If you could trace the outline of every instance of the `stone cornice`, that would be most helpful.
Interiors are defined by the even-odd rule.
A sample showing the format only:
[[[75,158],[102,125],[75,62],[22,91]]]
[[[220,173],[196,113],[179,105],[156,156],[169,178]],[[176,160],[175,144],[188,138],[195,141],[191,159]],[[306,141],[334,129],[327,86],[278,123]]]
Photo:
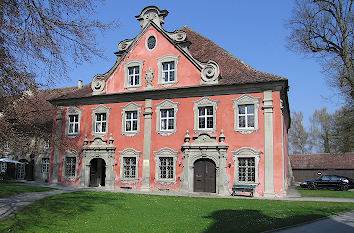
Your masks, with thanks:
[[[99,95],[76,98],[61,99],[59,98],[50,100],[50,103],[57,106],[73,106],[113,103],[137,101],[142,101],[146,99],[170,99],[175,98],[198,97],[220,95],[255,93],[259,93],[267,90],[280,91],[285,94],[287,94],[287,92],[283,90],[288,88],[288,84],[287,80],[275,81],[263,83],[236,84],[232,85],[227,84],[225,85],[211,85],[195,86],[170,88],[147,90],[135,91],[119,93]]]

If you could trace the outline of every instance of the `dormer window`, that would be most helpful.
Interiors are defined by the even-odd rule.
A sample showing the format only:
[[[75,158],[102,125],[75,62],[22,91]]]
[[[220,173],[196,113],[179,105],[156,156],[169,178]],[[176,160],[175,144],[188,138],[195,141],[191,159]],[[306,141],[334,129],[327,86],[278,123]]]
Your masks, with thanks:
[[[167,55],[158,59],[159,75],[158,81],[159,85],[168,86],[175,84],[178,80],[177,72],[178,60],[179,56],[177,55]]]
[[[135,89],[142,86],[142,77],[143,61],[139,60],[133,60],[126,63],[125,64],[125,80],[124,87],[127,89]]]

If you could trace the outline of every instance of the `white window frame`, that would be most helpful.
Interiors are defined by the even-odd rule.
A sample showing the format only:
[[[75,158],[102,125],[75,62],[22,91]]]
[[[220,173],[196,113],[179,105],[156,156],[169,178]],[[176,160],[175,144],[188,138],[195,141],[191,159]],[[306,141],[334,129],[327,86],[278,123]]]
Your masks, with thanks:
[[[168,136],[177,132],[177,117],[178,107],[179,103],[171,101],[172,100],[165,100],[160,103],[155,105],[156,107],[155,111],[156,113],[156,133],[157,133],[163,136]],[[162,130],[161,127],[161,110],[165,110],[163,109],[173,109],[174,113],[174,118],[173,116],[174,122],[174,128],[169,130]]]
[[[157,38],[158,37],[154,34],[150,34],[150,35],[146,37],[145,43],[146,49],[149,51],[153,51],[157,46],[157,41],[158,43]],[[154,37],[155,39],[155,44],[154,48],[150,49],[148,46],[148,40],[150,37]]]
[[[70,107],[66,112],[66,118],[65,116],[66,121],[65,134],[66,136],[71,138],[80,136],[80,125],[82,113],[83,110],[80,109],[76,107]],[[78,128],[78,132],[69,133],[69,128],[71,123],[70,120],[70,116],[72,116],[73,115],[77,115],[78,117],[78,123],[77,121]],[[76,124],[73,124],[73,130],[75,125]]]
[[[214,100],[208,97],[204,97],[196,101],[193,101],[194,105],[193,109],[194,111],[194,130],[196,133],[200,133],[207,132],[207,133],[216,132],[217,128],[216,127],[216,114],[219,100]],[[213,107],[213,128],[199,128],[199,107],[211,107],[209,106]]]
[[[92,109],[92,135],[100,137],[102,136],[106,136],[108,134],[109,128],[109,117],[111,108],[107,107],[103,106],[105,105],[100,105],[95,108]],[[105,132],[96,132],[96,114],[102,114],[102,113],[106,114],[106,127]]]
[[[259,171],[258,173],[259,168],[259,164],[260,156],[261,152],[248,147],[244,147],[236,151],[232,151],[233,155],[234,165],[234,184],[256,185],[260,184],[259,183]],[[254,158],[255,164],[255,180],[254,182],[246,181],[239,181],[239,158]]]
[[[159,183],[163,185],[168,185],[172,183],[176,183],[176,176],[177,164],[177,160],[179,152],[174,150],[170,148],[163,148],[159,150],[154,152],[155,156],[155,182]],[[173,178],[160,178],[160,158],[161,158],[164,157],[172,158],[173,164]]]
[[[41,173],[44,174],[48,174],[50,170],[50,158],[46,157],[44,158],[42,158],[41,161]],[[46,163],[43,161],[47,161],[47,163]]]
[[[177,74],[178,67],[179,55],[166,55],[158,59],[158,84],[164,86],[170,86],[174,84],[178,83],[178,72]],[[173,68],[174,74],[174,80],[172,81],[164,81],[163,74],[164,72],[163,67],[163,63],[167,63],[168,62],[173,62],[174,64],[174,70]]]
[[[124,87],[125,89],[129,89],[133,90],[138,88],[142,86],[142,79],[143,65],[144,61],[142,60],[132,60],[130,61],[125,63],[124,69],[125,71],[125,78]],[[139,84],[137,85],[130,85],[129,78],[130,80],[129,72],[129,68],[136,67],[136,65],[139,69]]]
[[[125,111],[125,121],[124,128],[125,126],[125,131],[128,132],[132,133],[137,131],[138,129],[138,111]],[[131,129],[127,129],[127,123],[130,122]],[[136,122],[136,129],[134,129],[134,122]],[[136,116],[136,118],[134,118],[134,117],[134,112]]]
[[[68,150],[64,152],[63,156],[62,171],[62,175],[63,179],[67,180],[71,180],[71,181],[76,179],[77,177],[78,166],[79,158],[79,152],[78,152],[75,150]],[[67,158],[72,158],[70,157],[75,157],[75,172],[74,176],[67,176],[66,173],[66,168]]]
[[[135,103],[132,102],[122,107],[122,113],[121,111],[122,117],[122,135],[130,136],[134,136],[140,133],[140,118],[143,105],[139,105]],[[126,131],[126,112],[132,112],[135,111],[137,112],[137,130],[135,131]]]
[[[7,169],[7,163],[5,162],[0,162],[0,171],[1,173],[5,173]]]
[[[258,130],[259,129],[259,125],[258,121],[259,121],[258,117],[259,105],[261,98],[257,98],[246,94],[238,98],[234,99],[233,98],[234,118],[234,131],[243,134],[249,134],[254,132]],[[254,105],[254,127],[248,127],[246,121],[246,127],[240,127],[239,124],[239,106],[241,106],[242,105]]]
[[[120,152],[119,151],[120,159],[120,179],[122,182],[129,183],[133,183],[138,181],[139,179],[139,169],[138,171],[139,166],[139,162],[141,154],[142,153],[132,148],[128,148],[124,150]],[[135,176],[134,178],[125,178],[124,175],[124,158],[128,158],[126,157],[133,157],[136,159]]]

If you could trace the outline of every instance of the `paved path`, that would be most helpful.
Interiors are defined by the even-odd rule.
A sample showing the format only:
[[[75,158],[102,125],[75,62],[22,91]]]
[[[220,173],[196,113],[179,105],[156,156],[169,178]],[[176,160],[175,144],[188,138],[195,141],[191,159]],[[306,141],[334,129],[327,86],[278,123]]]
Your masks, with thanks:
[[[354,231],[354,211],[349,212],[345,213],[339,215],[331,216],[330,217],[315,221],[311,223],[303,224],[293,227],[278,231],[275,232],[279,233],[300,233],[298,232],[305,233],[332,233],[336,232],[345,233],[353,233]]]
[[[63,190],[65,189],[63,189],[43,192],[33,192],[25,193],[13,196],[8,198],[0,199],[0,219],[4,218],[5,217],[31,203],[35,201],[51,195],[66,193],[75,191],[77,190],[70,189]]]

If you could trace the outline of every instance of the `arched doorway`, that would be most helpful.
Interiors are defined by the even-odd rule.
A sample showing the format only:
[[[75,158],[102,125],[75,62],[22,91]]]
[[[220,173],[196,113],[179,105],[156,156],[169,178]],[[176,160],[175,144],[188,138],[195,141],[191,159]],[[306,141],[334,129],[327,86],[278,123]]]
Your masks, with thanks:
[[[210,159],[206,159],[202,159],[196,160],[194,164],[194,192],[206,192],[215,193],[216,191],[216,166],[214,162]]]
[[[106,164],[103,158],[95,158],[90,161],[90,181],[89,186],[92,187],[105,186],[106,170]]]

